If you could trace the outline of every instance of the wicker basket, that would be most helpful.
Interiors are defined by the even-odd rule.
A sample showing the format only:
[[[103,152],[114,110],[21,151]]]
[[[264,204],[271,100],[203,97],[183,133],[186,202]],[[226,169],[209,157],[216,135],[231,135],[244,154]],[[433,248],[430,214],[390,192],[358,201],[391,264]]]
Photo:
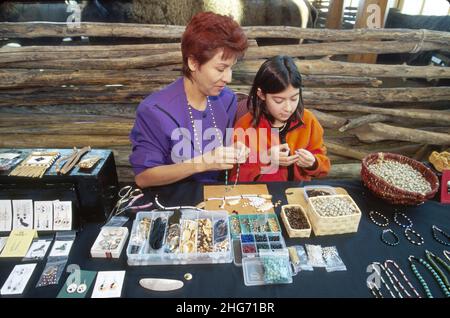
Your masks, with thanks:
[[[417,205],[422,203],[429,199],[433,198],[439,187],[439,181],[436,175],[431,170],[421,163],[412,159],[401,155],[390,153],[380,153],[371,154],[365,157],[362,162],[361,177],[365,186],[378,197],[392,204],[413,205]],[[374,174],[369,170],[369,166],[381,160],[391,160],[410,165],[414,169],[421,173],[426,180],[430,183],[432,189],[424,195],[420,193],[407,191],[397,188]]]
[[[311,224],[307,215],[301,205],[295,204],[290,204],[288,205],[284,205],[282,206],[280,215],[282,220],[284,224],[289,237],[291,238],[298,237],[310,237],[311,231]],[[286,214],[285,212],[285,208],[290,208],[293,207],[300,209],[307,221],[309,227],[306,229],[294,229],[291,227]]]
[[[314,197],[310,198],[308,204],[307,209],[307,213],[315,235],[317,236],[324,235],[340,234],[357,232],[359,224],[361,217],[361,212],[359,208],[352,198],[348,195],[331,195],[326,197],[328,198],[339,197],[343,198],[344,197],[348,198],[356,208],[357,213],[349,215],[342,216],[330,217],[321,216],[315,209],[314,205],[314,201],[318,199],[322,199],[325,197]]]

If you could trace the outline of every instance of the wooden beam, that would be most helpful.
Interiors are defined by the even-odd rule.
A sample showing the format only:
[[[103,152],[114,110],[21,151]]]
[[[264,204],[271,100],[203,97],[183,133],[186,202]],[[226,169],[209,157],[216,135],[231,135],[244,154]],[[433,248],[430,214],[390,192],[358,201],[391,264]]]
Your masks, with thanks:
[[[360,0],[359,3],[358,11],[354,27],[355,29],[360,28],[367,28],[371,29],[376,28],[383,28],[384,26],[386,17],[388,0]],[[348,61],[355,63],[364,63],[375,64],[377,59],[377,54],[357,54],[348,56]]]
[[[331,29],[341,29],[343,12],[344,4],[344,0],[330,0],[326,24],[326,28]]]

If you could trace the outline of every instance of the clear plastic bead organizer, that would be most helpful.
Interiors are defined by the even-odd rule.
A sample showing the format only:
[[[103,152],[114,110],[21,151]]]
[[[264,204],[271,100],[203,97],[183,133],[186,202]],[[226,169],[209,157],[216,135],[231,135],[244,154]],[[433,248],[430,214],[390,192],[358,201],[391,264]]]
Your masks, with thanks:
[[[190,209],[182,209],[179,218],[172,219],[176,211],[162,211],[138,212],[134,220],[127,249],[128,266],[146,265],[169,265],[232,263],[232,245],[227,211],[201,211]]]

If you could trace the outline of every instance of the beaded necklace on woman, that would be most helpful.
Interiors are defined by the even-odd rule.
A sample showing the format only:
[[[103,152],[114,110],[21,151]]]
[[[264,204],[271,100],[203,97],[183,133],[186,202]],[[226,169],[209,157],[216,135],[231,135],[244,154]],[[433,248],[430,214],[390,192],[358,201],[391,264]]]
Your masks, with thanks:
[[[192,106],[188,103],[188,110],[192,127],[194,134],[194,139],[199,153],[203,155],[203,151],[202,144],[200,143],[199,134],[200,136],[203,134],[197,132],[192,111]],[[208,95],[206,98],[208,107],[210,111],[214,129],[217,137],[221,146],[224,144],[222,136],[217,126],[212,106]],[[225,191],[227,192],[231,190],[228,186],[228,170],[225,170]],[[235,183],[231,188],[234,188],[238,182],[240,167],[239,162],[237,166],[237,171]]]

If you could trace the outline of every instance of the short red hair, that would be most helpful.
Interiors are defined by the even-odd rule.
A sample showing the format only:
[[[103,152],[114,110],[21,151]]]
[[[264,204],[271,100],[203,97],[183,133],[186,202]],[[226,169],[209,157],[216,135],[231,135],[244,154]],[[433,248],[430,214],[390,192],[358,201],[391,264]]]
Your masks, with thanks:
[[[226,59],[234,55],[238,58],[243,56],[248,46],[247,37],[239,24],[230,17],[209,12],[200,12],[191,19],[186,28],[181,39],[181,46],[183,61],[183,74],[190,79],[191,73],[188,64],[188,57],[192,56],[198,61],[201,66],[214,57],[218,49],[224,49],[223,58]]]

